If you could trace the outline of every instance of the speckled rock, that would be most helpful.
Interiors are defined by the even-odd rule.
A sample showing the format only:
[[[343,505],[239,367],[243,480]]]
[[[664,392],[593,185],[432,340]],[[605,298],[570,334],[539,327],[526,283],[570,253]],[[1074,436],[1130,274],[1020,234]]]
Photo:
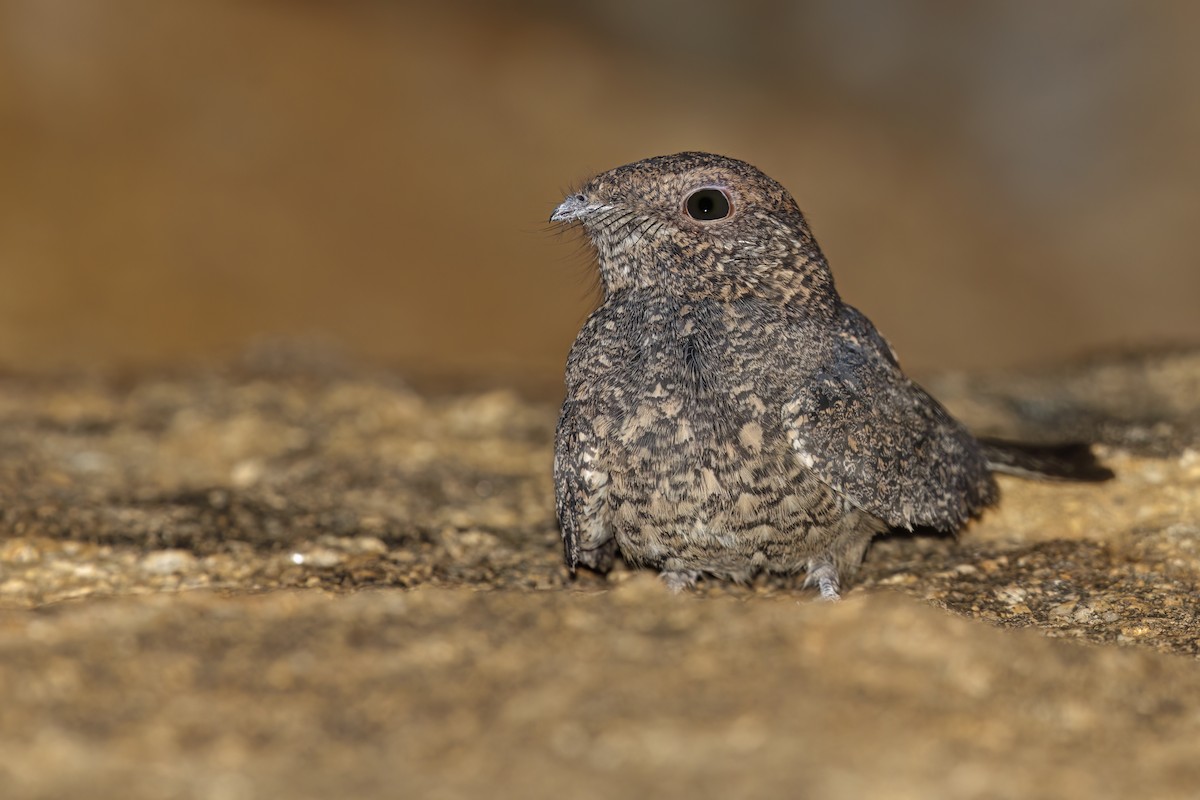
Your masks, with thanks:
[[[430,397],[387,374],[332,364],[260,359],[223,372],[141,377],[0,378],[0,738],[4,797],[192,797],[327,796],[532,797],[810,795],[828,797],[1189,797],[1200,784],[1200,601],[1200,353],[1174,352],[1094,360],[1055,371],[999,376],[942,376],[929,384],[964,418],[985,431],[1043,439],[1095,434],[1118,478],[1102,485],[1039,484],[1004,478],[1002,503],[954,538],[919,534],[879,539],[844,604],[818,604],[796,579],[762,578],[744,588],[709,581],[677,598],[642,571],[567,574],[554,525],[549,463],[555,408],[505,391]]]

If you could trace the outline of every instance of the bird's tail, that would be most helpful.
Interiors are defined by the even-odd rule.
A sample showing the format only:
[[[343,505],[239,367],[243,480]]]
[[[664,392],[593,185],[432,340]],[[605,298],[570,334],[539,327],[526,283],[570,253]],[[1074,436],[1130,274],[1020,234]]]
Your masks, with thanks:
[[[1087,443],[1072,443],[1048,445],[1019,443],[996,439],[981,438],[981,443],[991,471],[1030,478],[1086,482],[1099,482],[1108,480],[1114,477],[1112,470],[1100,463]]]

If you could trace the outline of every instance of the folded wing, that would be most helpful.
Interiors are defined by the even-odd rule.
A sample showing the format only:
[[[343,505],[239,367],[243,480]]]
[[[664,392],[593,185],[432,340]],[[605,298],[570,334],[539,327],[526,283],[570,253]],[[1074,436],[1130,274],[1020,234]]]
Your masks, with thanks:
[[[889,345],[864,316],[847,305],[835,333],[817,357],[805,384],[783,408],[784,426],[797,458],[824,482],[848,498],[854,505],[880,518],[893,527],[929,526],[942,530],[954,530],[996,499],[997,493],[982,446],[938,402],[903,374]]]

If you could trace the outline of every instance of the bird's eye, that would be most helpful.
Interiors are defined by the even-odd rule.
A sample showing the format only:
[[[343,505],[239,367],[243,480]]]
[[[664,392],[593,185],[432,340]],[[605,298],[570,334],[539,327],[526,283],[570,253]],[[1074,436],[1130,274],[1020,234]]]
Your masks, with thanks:
[[[729,216],[731,212],[731,204],[728,196],[723,190],[716,188],[702,188],[696,190],[687,196],[684,204],[687,214],[698,221],[715,221]]]

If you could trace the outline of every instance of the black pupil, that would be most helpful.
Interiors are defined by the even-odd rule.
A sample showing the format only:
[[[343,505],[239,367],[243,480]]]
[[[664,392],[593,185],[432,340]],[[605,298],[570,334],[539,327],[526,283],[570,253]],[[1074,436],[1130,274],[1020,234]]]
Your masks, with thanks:
[[[695,219],[703,221],[721,219],[729,215],[730,209],[729,203],[724,193],[716,189],[702,189],[693,193],[687,198],[686,205],[687,213]]]

